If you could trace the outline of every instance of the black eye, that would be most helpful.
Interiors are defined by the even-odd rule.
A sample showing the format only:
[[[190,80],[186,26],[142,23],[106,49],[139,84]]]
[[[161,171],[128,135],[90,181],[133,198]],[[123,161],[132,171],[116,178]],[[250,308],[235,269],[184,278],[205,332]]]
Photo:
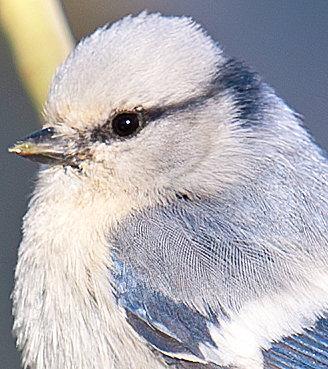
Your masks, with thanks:
[[[139,125],[139,117],[137,114],[133,113],[122,113],[124,114],[120,114],[113,118],[112,124],[112,128],[115,133],[120,136],[126,136],[130,135],[136,131],[138,129]]]

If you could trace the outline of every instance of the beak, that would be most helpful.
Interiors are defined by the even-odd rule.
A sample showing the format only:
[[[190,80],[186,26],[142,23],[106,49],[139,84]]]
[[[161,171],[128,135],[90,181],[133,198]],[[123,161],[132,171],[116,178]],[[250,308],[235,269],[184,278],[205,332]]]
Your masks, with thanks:
[[[22,140],[18,141],[11,147],[7,150],[30,160],[42,163],[53,164],[69,165],[77,167],[80,161],[86,158],[88,150],[86,150],[85,145],[81,146],[83,141],[80,136],[78,138],[71,136],[71,137],[58,133],[53,127],[49,127],[33,133]]]

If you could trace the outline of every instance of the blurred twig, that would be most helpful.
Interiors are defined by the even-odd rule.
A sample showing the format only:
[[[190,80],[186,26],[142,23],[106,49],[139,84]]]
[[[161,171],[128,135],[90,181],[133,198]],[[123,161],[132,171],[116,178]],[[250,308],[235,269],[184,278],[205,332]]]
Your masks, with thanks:
[[[58,0],[0,0],[0,21],[12,47],[13,52],[21,78],[29,93],[37,111],[40,113],[46,97],[50,81],[55,69],[66,57],[73,48],[75,43],[60,4]]]

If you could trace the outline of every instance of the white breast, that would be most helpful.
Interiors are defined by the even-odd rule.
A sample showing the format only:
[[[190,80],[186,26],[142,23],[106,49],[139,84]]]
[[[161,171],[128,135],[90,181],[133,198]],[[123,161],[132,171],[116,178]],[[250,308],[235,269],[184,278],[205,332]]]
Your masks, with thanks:
[[[78,368],[82,369],[129,368],[166,368],[165,363],[157,359],[144,342],[125,321],[123,309],[118,307],[112,292],[109,268],[111,268],[110,247],[106,241],[106,228],[117,207],[122,208],[118,203],[105,198],[101,193],[86,191],[87,183],[75,175],[71,167],[66,170],[50,168],[41,176],[29,209],[24,221],[24,236],[19,251],[19,259],[16,271],[16,283],[13,296],[15,321],[14,330],[19,348],[23,350],[23,363],[34,369]],[[108,206],[104,206],[104,201],[108,201]],[[116,217],[121,216],[116,212]]]

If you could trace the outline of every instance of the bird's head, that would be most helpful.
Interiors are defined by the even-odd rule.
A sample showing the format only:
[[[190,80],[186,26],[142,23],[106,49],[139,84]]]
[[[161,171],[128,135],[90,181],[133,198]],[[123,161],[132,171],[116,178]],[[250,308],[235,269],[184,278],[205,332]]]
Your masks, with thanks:
[[[187,17],[168,17],[144,12],[135,17],[129,16],[111,25],[101,28],[89,37],[80,42],[68,58],[57,70],[53,78],[45,108],[46,123],[43,129],[18,142],[10,151],[60,169],[70,167],[79,175],[115,192],[115,188],[129,192],[156,192],[169,197],[180,193],[191,196],[211,193],[235,181],[240,174],[240,166],[246,167],[242,134],[238,135],[242,110],[236,102],[237,94],[258,89],[259,81],[251,74],[244,73],[241,66],[229,63],[218,44],[211,39],[202,28]]]

